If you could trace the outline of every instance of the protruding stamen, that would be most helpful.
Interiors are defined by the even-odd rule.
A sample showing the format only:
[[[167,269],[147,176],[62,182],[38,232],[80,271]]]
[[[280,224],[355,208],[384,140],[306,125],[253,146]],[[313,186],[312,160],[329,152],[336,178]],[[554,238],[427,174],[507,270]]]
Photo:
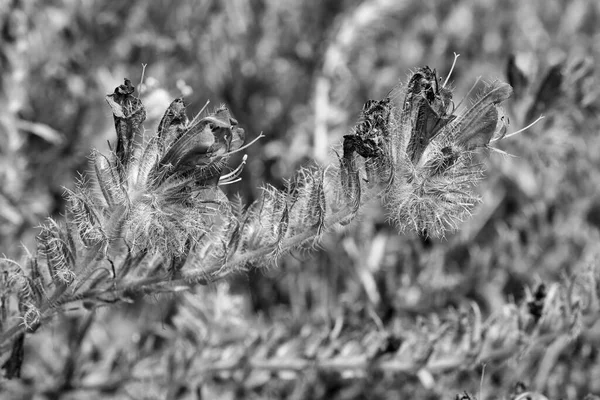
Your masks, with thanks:
[[[242,180],[242,178],[238,178],[236,179],[224,182],[219,181],[219,185],[227,185],[231,184],[236,183]]]
[[[266,136],[261,132],[258,137],[257,137],[249,143],[235,150],[224,154],[224,156],[228,156],[234,154],[243,150],[249,147],[260,139]]]
[[[502,139],[506,139],[518,134],[528,129],[534,125],[541,120],[545,118],[543,115],[540,115],[537,119],[527,126],[517,131],[504,136]],[[500,139],[501,138],[496,138],[498,139],[494,139],[491,141],[496,141]]]
[[[229,173],[221,176],[219,180],[219,184],[221,185],[234,183],[239,181],[242,179],[239,176],[243,170],[243,168],[246,163],[247,159],[247,155],[244,155],[242,160],[239,166]]]
[[[145,72],[147,65],[147,63],[142,63],[142,72],[139,85],[138,86],[138,93],[141,95],[144,88],[145,88],[144,85]]]
[[[461,55],[454,52],[454,58],[453,63],[447,77],[444,82],[442,86],[443,87],[445,87],[448,82],[451,75],[455,66],[457,59],[457,58]]]
[[[194,126],[200,118],[200,116],[205,110],[209,104],[211,100],[207,100],[207,101],[200,111],[196,114],[190,123],[189,126]]]

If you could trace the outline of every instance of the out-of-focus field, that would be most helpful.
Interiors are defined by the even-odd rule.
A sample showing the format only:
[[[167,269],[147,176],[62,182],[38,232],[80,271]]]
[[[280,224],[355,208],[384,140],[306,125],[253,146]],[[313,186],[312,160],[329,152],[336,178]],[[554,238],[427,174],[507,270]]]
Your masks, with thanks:
[[[259,0],[241,1],[151,1],[3,0],[0,4],[0,252],[17,259],[26,247],[35,253],[35,227],[49,215],[59,218],[64,208],[63,190],[89,169],[88,156],[92,148],[108,151],[107,140],[114,140],[112,115],[103,98],[127,77],[137,84],[146,64],[142,97],[149,115],[144,128],[153,130],[172,98],[184,95],[191,116],[210,99],[210,107],[225,103],[246,131],[250,141],[262,132],[266,137],[250,147],[242,181],[225,189],[251,202],[266,182],[280,187],[301,166],[313,160],[327,164],[335,159],[329,150],[353,127],[365,100],[381,98],[414,67],[429,65],[445,78],[456,53],[461,54],[450,80],[459,95],[466,96],[478,77],[505,79],[510,55],[527,78],[504,108],[515,132],[542,114],[546,117],[531,128],[497,145],[511,156],[491,153],[485,178],[476,189],[484,201],[458,231],[438,240],[395,231],[376,204],[345,232],[331,232],[316,251],[286,257],[266,272],[248,273],[180,297],[150,296],[127,305],[100,309],[75,355],[69,352],[85,313],[77,312],[27,338],[21,385],[49,389],[37,398],[265,398],[324,399],[451,398],[466,391],[481,399],[517,398],[517,382],[551,399],[582,399],[590,393],[600,395],[600,360],[599,287],[577,304],[586,309],[585,320],[574,320],[565,334],[526,344],[527,352],[510,354],[513,344],[528,339],[499,334],[498,347],[510,352],[475,368],[467,359],[436,371],[414,368],[368,367],[377,353],[391,353],[409,339],[427,349],[409,333],[421,328],[438,333],[476,307],[484,324],[524,301],[543,282],[552,295],[553,284],[569,285],[576,294],[599,273],[600,225],[600,89],[597,65],[600,60],[600,3],[594,0],[324,1]],[[538,94],[552,67],[561,76],[553,90]],[[58,383],[68,367],[81,388],[63,387]],[[321,351],[336,361],[325,367],[310,367]],[[27,396],[16,381],[3,381],[0,388]],[[476,322],[458,325],[475,329]]]

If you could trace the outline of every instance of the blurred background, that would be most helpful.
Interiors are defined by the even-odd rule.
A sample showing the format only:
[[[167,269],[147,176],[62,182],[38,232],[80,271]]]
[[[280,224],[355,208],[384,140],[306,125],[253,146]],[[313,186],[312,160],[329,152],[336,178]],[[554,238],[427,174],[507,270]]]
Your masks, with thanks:
[[[597,262],[600,222],[600,160],[598,63],[600,54],[600,3],[594,0],[534,0],[528,1],[472,0],[438,1],[396,0],[293,1],[289,0],[151,1],[3,0],[0,6],[0,253],[18,258],[26,247],[34,253],[36,227],[47,215],[59,218],[64,209],[63,191],[89,169],[88,156],[93,147],[105,153],[114,137],[113,119],[103,97],[128,78],[137,85],[146,64],[141,98],[149,112],[145,127],[150,135],[172,98],[184,96],[191,117],[210,99],[209,108],[225,103],[246,131],[248,142],[263,132],[266,137],[247,150],[249,158],[242,181],[225,189],[231,194],[238,192],[247,203],[257,198],[264,183],[281,187],[294,171],[314,160],[324,165],[335,160],[329,150],[354,126],[365,100],[382,98],[415,67],[430,65],[445,79],[456,53],[460,54],[451,78],[458,104],[479,78],[511,80],[516,93],[506,105],[511,133],[527,125],[541,115],[546,117],[526,131],[497,145],[510,156],[490,154],[485,180],[475,189],[484,201],[458,232],[436,239],[396,231],[377,204],[370,208],[346,232],[329,234],[317,251],[284,257],[275,268],[247,273],[223,284],[200,289],[194,307],[226,307],[247,325],[287,329],[288,335],[323,326],[330,327],[344,315],[349,326],[374,326],[434,314],[475,301],[486,317],[507,303],[522,301],[527,287],[559,281]],[[478,392],[482,370],[449,373],[432,383],[418,377],[360,376],[356,379],[316,375],[273,376],[248,386],[245,378],[203,381],[214,398],[401,398],[449,398],[463,391]],[[600,394],[598,344],[579,338],[555,360],[545,379],[539,377],[538,363],[514,360],[489,367],[484,377],[485,397],[502,398],[517,381],[534,382],[550,398],[581,398],[590,391]],[[88,340],[124,347],[148,327],[181,314],[181,301],[158,313],[149,298],[150,309],[116,307],[101,315],[95,329],[104,331]],[[35,335],[58,341],[59,327]],[[40,373],[24,367],[31,380]],[[230,300],[212,304],[223,296]]]

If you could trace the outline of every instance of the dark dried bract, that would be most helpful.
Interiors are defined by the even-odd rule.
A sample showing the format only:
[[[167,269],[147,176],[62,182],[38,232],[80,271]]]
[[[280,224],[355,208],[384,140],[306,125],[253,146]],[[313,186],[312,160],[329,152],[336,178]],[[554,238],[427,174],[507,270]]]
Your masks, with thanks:
[[[390,99],[388,98],[379,101],[375,100],[368,100],[365,104],[359,121],[353,134],[344,136],[343,149],[343,154],[344,158],[349,159],[350,155],[354,152],[365,158],[372,158],[380,156],[384,153],[384,144],[389,137],[389,119],[391,110]]]

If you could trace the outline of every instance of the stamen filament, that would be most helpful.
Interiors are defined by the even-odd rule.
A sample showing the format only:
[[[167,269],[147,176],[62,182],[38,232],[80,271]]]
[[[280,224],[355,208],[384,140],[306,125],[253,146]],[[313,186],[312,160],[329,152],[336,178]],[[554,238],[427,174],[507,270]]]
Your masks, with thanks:
[[[528,129],[534,125],[541,120],[545,118],[543,115],[540,115],[537,119],[527,126],[517,131],[510,134],[504,136],[502,139],[506,139],[511,137],[524,131]],[[496,141],[500,139],[498,138],[494,139],[491,141]]]
[[[266,136],[261,132],[258,137],[253,140],[249,143],[235,150],[224,154],[224,156],[228,156],[232,154],[234,154],[245,149],[249,147],[260,139]]]
[[[222,182],[219,181],[218,185],[227,185],[231,184],[236,183],[242,180],[242,178],[238,178],[230,181]]]
[[[461,55],[454,52],[454,58],[453,63],[447,77],[444,82],[442,86],[443,87],[445,87],[448,82],[451,75],[455,66],[457,59],[457,58]]]
[[[221,176],[220,180],[222,180],[226,181],[233,178],[237,178],[242,171],[244,166],[246,163],[247,159],[247,155],[244,155],[242,160],[239,166],[229,173]]]
[[[147,65],[147,63],[142,63],[142,72],[139,85],[138,86],[138,91],[141,95],[143,93],[144,85],[145,72]]]
[[[210,102],[210,100],[207,100],[207,101],[203,107],[201,109],[194,117],[190,123],[189,126],[193,126],[197,121],[200,117],[201,114],[203,113]]]

